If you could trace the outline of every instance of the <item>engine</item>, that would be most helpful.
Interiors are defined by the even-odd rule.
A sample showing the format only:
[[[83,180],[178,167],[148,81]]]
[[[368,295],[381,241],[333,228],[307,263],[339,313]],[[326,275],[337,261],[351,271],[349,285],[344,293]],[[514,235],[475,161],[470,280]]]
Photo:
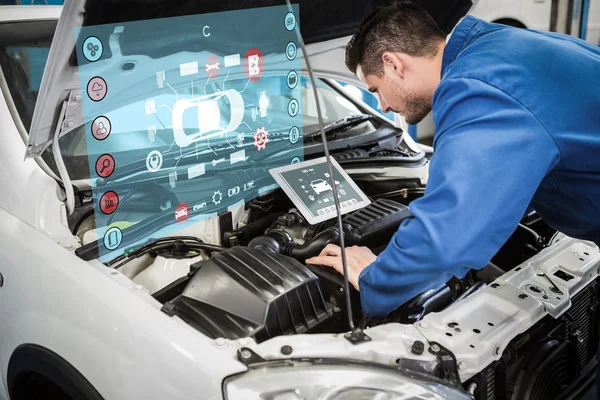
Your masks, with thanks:
[[[163,306],[163,311],[169,315],[176,315],[208,336],[232,339],[251,337],[259,342],[281,335],[314,332],[343,332],[349,323],[341,311],[345,306],[344,302],[342,277],[331,269],[302,264],[302,260],[317,255],[328,243],[338,243],[342,234],[347,244],[383,248],[403,220],[411,216],[407,207],[391,200],[379,200],[343,218],[343,233],[334,226],[326,228],[301,244],[297,243],[289,232],[276,224],[263,235],[255,238],[246,246],[235,246],[212,257],[190,265],[188,275],[154,294],[157,299],[168,299]],[[358,304],[360,300],[357,292],[353,290],[351,299]],[[289,216],[280,220],[295,220]],[[171,299],[176,292],[180,294]]]
[[[182,294],[164,304],[163,311],[172,316],[176,315],[211,338],[222,337],[233,339],[251,337],[260,342],[281,335],[313,332],[326,327],[325,323],[331,320],[334,314],[332,305],[325,301],[317,276],[297,261],[281,255],[254,248],[236,247],[193,265],[196,271],[185,287]]]
[[[122,271],[136,282],[154,288],[150,293],[163,305],[162,311],[170,316],[176,316],[209,337],[230,339],[253,338],[258,344],[279,336],[307,333],[345,333],[348,327],[343,277],[332,269],[304,264],[304,260],[318,254],[328,243],[338,244],[342,235],[346,245],[368,246],[376,255],[384,249],[402,222],[411,217],[408,206],[412,199],[423,195],[423,187],[410,180],[376,180],[370,175],[353,177],[372,200],[371,205],[343,216],[341,230],[334,219],[311,226],[279,189],[244,204],[243,218],[226,211],[219,216],[219,245],[208,245],[192,238],[171,238],[171,248],[162,241],[160,252],[148,252],[149,259],[123,267]],[[600,283],[592,282],[572,299],[569,311],[557,318],[547,316],[527,331],[515,337],[502,352],[501,357],[464,383],[477,400],[527,399],[544,400],[555,399],[592,381],[595,373],[595,355],[600,338],[599,321]],[[389,323],[414,324],[465,300],[551,245],[557,233],[532,212],[523,218],[515,232],[485,268],[471,271],[463,280],[454,278],[441,287],[418,295],[384,318],[368,319],[361,312],[360,294],[351,287],[349,294],[355,325],[364,329]],[[157,270],[164,278],[166,269],[172,273],[160,285],[154,277]],[[551,278],[569,280],[569,275]]]

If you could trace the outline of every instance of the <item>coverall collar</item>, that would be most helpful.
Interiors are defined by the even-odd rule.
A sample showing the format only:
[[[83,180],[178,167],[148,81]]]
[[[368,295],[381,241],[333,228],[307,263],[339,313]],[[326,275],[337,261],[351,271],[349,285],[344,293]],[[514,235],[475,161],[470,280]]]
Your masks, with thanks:
[[[458,55],[466,46],[479,30],[483,28],[483,24],[480,24],[481,21],[473,16],[467,15],[454,29],[445,47],[442,63],[442,71],[441,78],[443,79],[450,64],[456,59]]]

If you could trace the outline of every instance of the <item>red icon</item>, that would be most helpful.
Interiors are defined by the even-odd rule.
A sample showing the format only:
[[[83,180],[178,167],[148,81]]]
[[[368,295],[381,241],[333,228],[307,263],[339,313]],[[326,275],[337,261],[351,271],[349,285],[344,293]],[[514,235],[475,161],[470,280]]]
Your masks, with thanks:
[[[244,72],[246,76],[249,80],[253,82],[258,81],[261,77],[263,73],[264,69],[264,58],[262,52],[256,48],[252,48],[246,53],[244,61]]]
[[[97,159],[96,166],[96,171],[98,175],[103,178],[107,178],[114,172],[115,166],[115,161],[113,157],[109,154],[104,154]]]
[[[181,222],[187,220],[189,215],[189,208],[187,204],[185,203],[180,203],[175,210],[175,219],[177,222]]]
[[[103,213],[108,215],[114,213],[117,208],[119,203],[119,199],[117,194],[113,190],[108,192],[104,193],[100,199],[100,208]]]
[[[210,55],[207,59],[206,63],[205,64],[205,72],[208,77],[215,78],[219,75],[220,70],[221,66],[219,57],[215,55]]]
[[[268,133],[264,127],[260,127],[262,128],[258,128],[254,135],[254,144],[255,146],[259,151],[265,149],[268,142]]]

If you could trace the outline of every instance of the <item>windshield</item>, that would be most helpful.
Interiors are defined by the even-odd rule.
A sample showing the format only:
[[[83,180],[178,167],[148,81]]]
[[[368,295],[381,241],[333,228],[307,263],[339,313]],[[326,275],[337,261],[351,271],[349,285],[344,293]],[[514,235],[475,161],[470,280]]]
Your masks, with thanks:
[[[0,24],[2,35],[0,39],[0,66],[6,78],[10,93],[23,126],[29,130],[52,38],[56,25],[56,21]],[[85,126],[81,125],[61,138],[59,143],[69,176],[76,181],[90,179],[88,156],[97,157],[101,154],[89,154],[85,132]],[[248,85],[244,93],[246,98],[253,97],[257,103],[257,110],[253,111],[260,118],[261,93],[263,108],[266,106],[267,121],[273,119],[269,114],[280,115],[290,98],[289,93],[281,88],[288,81],[288,75],[281,74],[263,78],[265,91],[260,91],[257,87]],[[347,94],[332,87],[328,82],[317,77],[316,84],[323,118],[326,125],[351,115],[365,112],[352,102]],[[302,107],[300,116],[307,134],[318,130],[317,111],[311,84],[306,74],[300,74],[297,78]],[[160,135],[161,131],[170,130],[158,118],[158,114],[163,114],[167,109],[159,106],[157,115],[155,141],[141,140],[136,144],[142,149],[154,148],[164,140],[164,135]],[[131,140],[131,132],[124,132],[122,128],[116,127],[111,134],[114,139],[106,143],[106,151],[118,152],[124,148],[122,140]],[[240,91],[246,83],[247,79],[227,79],[227,87]],[[58,174],[50,148],[43,153],[43,160]],[[203,93],[205,89],[211,92],[221,89],[220,82],[212,81],[204,88],[196,89]],[[163,92],[159,98],[166,103],[176,96],[174,92],[168,93]],[[117,106],[116,114],[128,113],[131,104]],[[143,107],[145,101],[132,99],[132,103],[137,103],[134,107]],[[185,112],[186,121],[190,118],[190,112]],[[145,137],[149,132],[138,133]],[[293,81],[296,77],[293,73],[290,77]],[[117,135],[120,131],[129,135]],[[193,87],[186,88],[191,93]],[[171,144],[161,143],[166,146]]]
[[[270,169],[305,160],[305,136],[318,130],[317,110],[313,90],[317,92],[325,125],[366,111],[326,80],[317,79],[314,89],[306,75],[298,38],[291,24],[299,24],[297,9],[280,6],[258,9],[130,22],[99,27],[87,26],[77,31],[76,59],[78,64],[84,124],[74,128],[59,140],[61,151],[71,180],[88,180],[92,193],[101,261],[109,260],[131,247],[169,234],[255,198],[278,187],[269,173]],[[10,92],[25,127],[29,128],[50,41],[34,37],[24,41],[15,33],[13,42],[5,39],[0,48],[0,65],[6,75],[21,77],[8,80]],[[179,33],[161,38],[161,54],[148,56],[148,50],[157,39],[156,32],[165,32],[178,25]],[[203,45],[194,50],[177,46],[181,37],[194,38]],[[49,148],[44,154],[45,161],[56,171]],[[271,21],[258,29],[251,21]],[[373,122],[366,121],[361,129],[374,129]],[[233,21],[236,29],[220,29]]]
[[[5,77],[11,95],[20,119],[26,129],[29,130],[37,97],[56,24],[55,20],[39,22],[0,23],[0,67]]]

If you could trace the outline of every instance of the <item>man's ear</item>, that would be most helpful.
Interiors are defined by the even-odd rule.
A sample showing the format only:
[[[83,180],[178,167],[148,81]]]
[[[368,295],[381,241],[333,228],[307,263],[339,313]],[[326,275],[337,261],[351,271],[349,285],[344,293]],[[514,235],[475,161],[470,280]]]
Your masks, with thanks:
[[[390,52],[385,52],[382,54],[382,58],[384,69],[388,69],[394,71],[400,78],[404,77],[404,70],[405,66],[403,60],[400,59],[397,54]]]

